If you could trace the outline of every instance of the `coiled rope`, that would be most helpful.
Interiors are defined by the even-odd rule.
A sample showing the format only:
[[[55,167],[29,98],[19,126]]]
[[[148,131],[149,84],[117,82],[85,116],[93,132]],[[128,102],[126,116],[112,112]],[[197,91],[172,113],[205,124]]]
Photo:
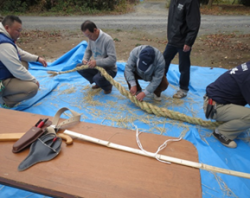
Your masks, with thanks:
[[[136,97],[131,95],[130,92],[125,89],[121,84],[117,82],[102,68],[98,66],[92,69],[97,69],[101,74],[103,76],[114,86],[118,89],[121,94],[125,96],[129,99],[135,104],[143,110],[150,114],[154,114],[161,117],[164,117],[172,119],[189,123],[202,126],[205,127],[214,128],[220,125],[222,123],[220,122],[216,122],[206,121],[199,118],[197,118],[191,117],[179,112],[177,112],[156,106],[151,104],[144,101],[141,102],[136,99]],[[90,68],[86,65],[82,65],[70,70],[58,72],[52,71],[48,71],[49,74],[51,74],[50,77],[56,76],[56,75],[68,73],[85,69],[89,69]]]

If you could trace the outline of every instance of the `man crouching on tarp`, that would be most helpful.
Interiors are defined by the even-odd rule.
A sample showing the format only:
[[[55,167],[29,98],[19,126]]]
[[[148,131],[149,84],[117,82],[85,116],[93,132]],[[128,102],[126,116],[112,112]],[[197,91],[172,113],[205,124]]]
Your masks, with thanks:
[[[31,98],[36,95],[39,87],[39,83],[27,70],[23,65],[21,61],[32,62],[39,61],[45,68],[47,65],[46,61],[42,58],[22,50],[16,45],[16,41],[19,37],[22,29],[22,22],[19,17],[10,15],[5,17],[0,25],[0,102],[2,107],[7,108],[11,108],[20,102],[27,99]]]
[[[225,122],[213,131],[213,136],[217,139],[224,145],[228,147],[233,148],[237,147],[237,143],[233,140],[241,133],[250,128],[250,108],[244,107],[246,104],[250,104],[250,62],[247,62],[236,67],[228,71],[223,74],[214,82],[207,86],[204,104],[204,110],[207,118],[215,119],[216,121],[220,121]]]
[[[142,101],[146,95],[150,95],[150,94],[154,93],[154,100],[161,101],[161,93],[168,88],[168,82],[165,75],[165,61],[163,56],[161,52],[157,49],[153,47],[145,45],[143,45],[134,48],[130,53],[129,58],[125,67],[124,75],[128,85],[130,92],[133,96],[136,96],[137,100]],[[148,85],[143,91],[142,89],[138,81],[138,80],[142,80],[146,81],[150,81]]]
[[[106,70],[107,73],[114,78],[117,73],[116,58],[116,54],[115,45],[113,40],[110,35],[107,34],[97,27],[95,23],[89,20],[87,20],[81,24],[81,29],[84,35],[89,39],[87,48],[86,48],[84,56],[82,62],[84,65],[88,65],[88,69],[78,71],[78,73],[90,82],[90,84],[95,83],[92,89],[98,89],[100,88],[104,90],[104,94],[110,94],[112,90],[112,84],[107,80],[101,74],[98,70],[94,69],[97,66],[101,67]]]

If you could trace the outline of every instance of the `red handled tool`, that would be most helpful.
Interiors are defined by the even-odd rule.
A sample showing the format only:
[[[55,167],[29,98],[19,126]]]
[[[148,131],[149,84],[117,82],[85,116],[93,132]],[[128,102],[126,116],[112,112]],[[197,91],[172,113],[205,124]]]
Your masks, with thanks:
[[[215,109],[213,104],[213,100],[210,98],[209,97],[206,111],[206,115],[205,113],[207,119],[212,118],[213,118],[213,116],[216,110]]]
[[[45,119],[44,119],[39,122],[38,121],[37,128],[42,128],[47,121],[49,119],[47,118]]]
[[[51,144],[50,145],[51,148],[56,141],[57,139],[57,137],[58,136],[54,137]]]

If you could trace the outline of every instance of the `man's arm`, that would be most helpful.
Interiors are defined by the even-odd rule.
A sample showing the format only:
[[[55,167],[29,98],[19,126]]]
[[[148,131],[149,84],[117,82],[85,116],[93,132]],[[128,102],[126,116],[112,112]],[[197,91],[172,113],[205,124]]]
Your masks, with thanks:
[[[98,58],[96,61],[96,65],[101,66],[105,68],[105,66],[109,67],[113,65],[115,65],[116,61],[116,53],[114,41],[111,39],[109,39],[105,46],[106,52],[107,52],[107,56],[102,58]]]
[[[148,85],[145,89],[144,91],[146,95],[147,95],[154,92],[161,82],[163,77],[165,74],[165,61],[163,60],[160,61],[158,61],[156,65],[155,64],[156,68],[156,69],[153,75],[152,79]]]
[[[85,51],[84,56],[82,61],[84,65],[87,64],[87,63],[92,55],[91,46],[90,48],[90,43],[88,43],[88,45]]]
[[[30,53],[23,50],[17,46],[18,51],[21,58],[21,60],[28,62],[36,62],[38,57],[37,55],[34,55]]]
[[[37,81],[34,76],[32,76],[22,64],[18,57],[16,48],[12,45],[8,43],[5,43],[0,45],[0,59],[2,62],[6,67],[12,74],[15,78],[26,81],[32,81],[35,83],[37,83]],[[37,58],[37,57],[38,56],[34,57]]]
[[[17,46],[18,51],[21,58],[21,60],[28,62],[37,62],[35,61],[40,62],[45,68],[47,65],[47,63],[44,58],[38,56],[30,53],[26,51],[23,50]]]
[[[191,2],[187,5],[186,10],[186,21],[188,29],[188,32],[185,41],[185,45],[189,46],[190,48],[194,43],[196,38],[200,27],[200,13],[199,4],[198,0],[191,0]]]
[[[239,86],[241,90],[241,92],[248,105],[250,105],[250,78],[247,77],[247,79],[243,81],[242,86]],[[246,71],[248,73],[250,73],[250,72]]]
[[[125,70],[124,72],[126,80],[129,82],[131,86],[135,86],[136,85],[134,73],[136,70],[136,65],[138,50],[138,48],[134,48],[130,53],[129,59],[128,60],[125,66]]]

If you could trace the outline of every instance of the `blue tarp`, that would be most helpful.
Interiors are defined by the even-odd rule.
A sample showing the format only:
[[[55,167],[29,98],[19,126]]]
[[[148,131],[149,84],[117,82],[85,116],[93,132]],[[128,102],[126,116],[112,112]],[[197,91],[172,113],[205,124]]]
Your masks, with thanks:
[[[57,71],[65,71],[75,68],[76,64],[81,62],[84,52],[87,46],[87,42],[83,41],[74,48],[52,63],[50,63],[46,69],[37,63],[30,63],[30,71],[38,80],[40,84],[40,89],[37,95],[33,98],[23,102],[13,109],[21,111],[51,116],[54,116],[56,112],[59,108],[66,107],[70,108],[82,114],[81,121],[117,127],[130,129],[134,130],[136,125],[140,131],[174,137],[179,137],[183,135],[185,140],[189,141],[194,144],[197,149],[199,157],[199,162],[218,167],[248,173],[250,173],[250,157],[249,132],[247,131],[239,137],[236,142],[239,146],[235,149],[231,149],[224,146],[216,140],[211,135],[212,130],[206,128],[161,117],[146,113],[124,96],[114,87],[111,94],[105,95],[102,90],[92,90],[88,82],[76,72],[59,75],[55,77],[49,77],[48,70]],[[170,83],[168,89],[162,93],[162,102],[155,102],[151,96],[147,97],[145,101],[161,107],[180,112],[189,116],[200,118],[206,120],[202,109],[203,103],[203,97],[206,86],[212,82],[227,69],[191,66],[191,73],[190,90],[187,97],[181,100],[174,100],[172,96],[178,88],[179,75],[178,65],[171,64],[167,77]],[[202,195],[203,198],[214,197],[233,197],[250,198],[250,179],[248,179],[200,170],[201,177]],[[0,185],[0,198],[35,197],[44,197],[44,196],[6,186]],[[118,70],[118,74],[114,79],[127,89],[127,85],[123,75],[125,64],[124,62],[117,62]],[[140,81],[144,88],[147,84],[146,82]],[[63,117],[68,118],[69,114],[64,114]]]

